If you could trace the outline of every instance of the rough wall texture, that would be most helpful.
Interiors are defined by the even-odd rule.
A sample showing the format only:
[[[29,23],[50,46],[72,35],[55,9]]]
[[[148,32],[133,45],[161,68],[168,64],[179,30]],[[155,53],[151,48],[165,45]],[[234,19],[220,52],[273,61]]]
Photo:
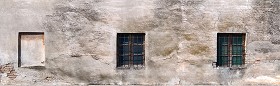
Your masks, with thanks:
[[[280,46],[280,0],[0,0],[0,58],[1,70],[0,77],[2,85],[27,85],[31,84],[36,85],[76,85],[99,84],[122,85],[228,85],[252,85],[256,84],[273,85],[280,85],[280,66],[279,62]],[[131,69],[125,70],[116,68],[116,39],[117,33],[146,33],[146,38],[145,54],[146,52],[145,68],[139,70]],[[244,68],[236,69],[225,68],[223,67],[217,68],[211,64],[217,61],[217,33],[246,33],[246,58]],[[45,32],[45,66],[24,68],[18,67],[18,36],[19,32]]]

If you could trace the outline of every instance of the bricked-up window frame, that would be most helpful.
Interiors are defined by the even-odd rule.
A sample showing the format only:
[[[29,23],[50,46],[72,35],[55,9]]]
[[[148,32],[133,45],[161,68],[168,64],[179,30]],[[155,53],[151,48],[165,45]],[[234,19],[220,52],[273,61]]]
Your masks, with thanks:
[[[244,64],[245,64],[245,41],[246,33],[218,33],[217,45],[217,66],[224,67],[229,67],[240,66]]]
[[[117,36],[117,68],[132,68],[130,67],[136,68],[140,68],[144,67],[145,59],[145,33],[118,33]]]
[[[21,58],[22,53],[22,49],[21,46],[22,48],[21,44],[22,36],[27,35],[42,35],[43,36],[42,40],[43,46],[45,45],[44,42],[45,41],[44,36],[45,35],[44,32],[19,32],[18,39],[18,67],[22,67],[22,56]],[[39,67],[43,65],[41,65],[36,66]],[[45,59],[45,55],[43,58]]]

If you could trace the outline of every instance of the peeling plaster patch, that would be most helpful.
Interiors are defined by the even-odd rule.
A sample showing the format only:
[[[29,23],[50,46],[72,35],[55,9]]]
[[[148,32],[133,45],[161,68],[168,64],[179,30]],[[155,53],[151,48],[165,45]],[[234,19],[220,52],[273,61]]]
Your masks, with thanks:
[[[4,73],[8,76],[5,76],[13,80],[17,77],[17,73],[14,68],[12,63],[7,63],[9,64],[1,65],[0,68],[0,74],[2,75]],[[1,77],[0,75],[0,79],[1,81]]]
[[[244,76],[246,72],[244,71],[246,70],[240,69],[242,70],[237,69],[231,70],[228,68],[222,68],[218,70],[219,74],[218,72],[220,83],[223,84],[229,85],[232,84],[232,81],[238,82],[238,80],[242,79]]]
[[[99,22],[106,23],[107,20],[104,14],[105,14],[105,10],[104,9],[96,8],[95,4],[98,4],[96,3],[90,3],[92,4],[86,3],[76,3],[72,5],[63,3],[59,3],[58,5],[55,5],[54,9],[54,13],[46,16],[47,20],[46,24],[45,25],[47,31],[55,32],[59,31],[64,32],[78,32],[85,28],[84,27],[88,24],[92,23],[93,22]]]
[[[82,2],[77,0],[74,0],[70,1],[60,2],[55,5],[53,14],[49,15],[46,16],[46,20],[44,26],[46,31],[52,33],[52,36],[56,38],[60,38],[61,40],[56,44],[61,44],[61,46],[66,46],[64,52],[65,52],[73,57],[82,57],[78,54],[91,54],[108,55],[107,50],[106,52],[107,47],[111,47],[109,43],[112,40],[106,40],[112,36],[110,28],[106,27],[105,28],[104,24],[107,24],[106,10],[103,9],[99,7],[97,7],[97,4],[101,2],[103,0],[85,0],[85,2]],[[63,49],[59,49],[60,47],[56,45],[56,49],[60,50],[57,51],[63,51]],[[98,46],[102,44],[107,44],[109,45],[105,47],[103,46]],[[57,42],[59,41],[55,41],[53,42]],[[70,3],[65,3],[68,2]]]

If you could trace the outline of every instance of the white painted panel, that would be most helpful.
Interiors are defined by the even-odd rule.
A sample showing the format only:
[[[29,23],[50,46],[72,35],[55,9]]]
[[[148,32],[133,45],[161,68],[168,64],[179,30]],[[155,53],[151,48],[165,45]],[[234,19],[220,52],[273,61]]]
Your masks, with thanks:
[[[42,34],[37,34],[35,35],[21,35],[21,67],[25,67],[38,66],[44,66],[45,58],[45,54],[44,39],[44,35]]]

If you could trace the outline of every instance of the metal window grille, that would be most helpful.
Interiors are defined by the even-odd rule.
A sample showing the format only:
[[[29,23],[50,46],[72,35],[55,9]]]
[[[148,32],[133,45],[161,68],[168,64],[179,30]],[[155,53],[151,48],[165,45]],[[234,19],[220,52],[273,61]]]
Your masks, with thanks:
[[[145,43],[145,34],[141,33],[121,33],[117,34],[117,67],[122,68],[138,67],[142,67],[144,66],[145,56],[144,41]]]
[[[218,55],[217,62],[217,66],[224,66],[231,67],[235,65],[243,65],[245,62],[245,33],[218,33],[218,40],[217,57]]]

